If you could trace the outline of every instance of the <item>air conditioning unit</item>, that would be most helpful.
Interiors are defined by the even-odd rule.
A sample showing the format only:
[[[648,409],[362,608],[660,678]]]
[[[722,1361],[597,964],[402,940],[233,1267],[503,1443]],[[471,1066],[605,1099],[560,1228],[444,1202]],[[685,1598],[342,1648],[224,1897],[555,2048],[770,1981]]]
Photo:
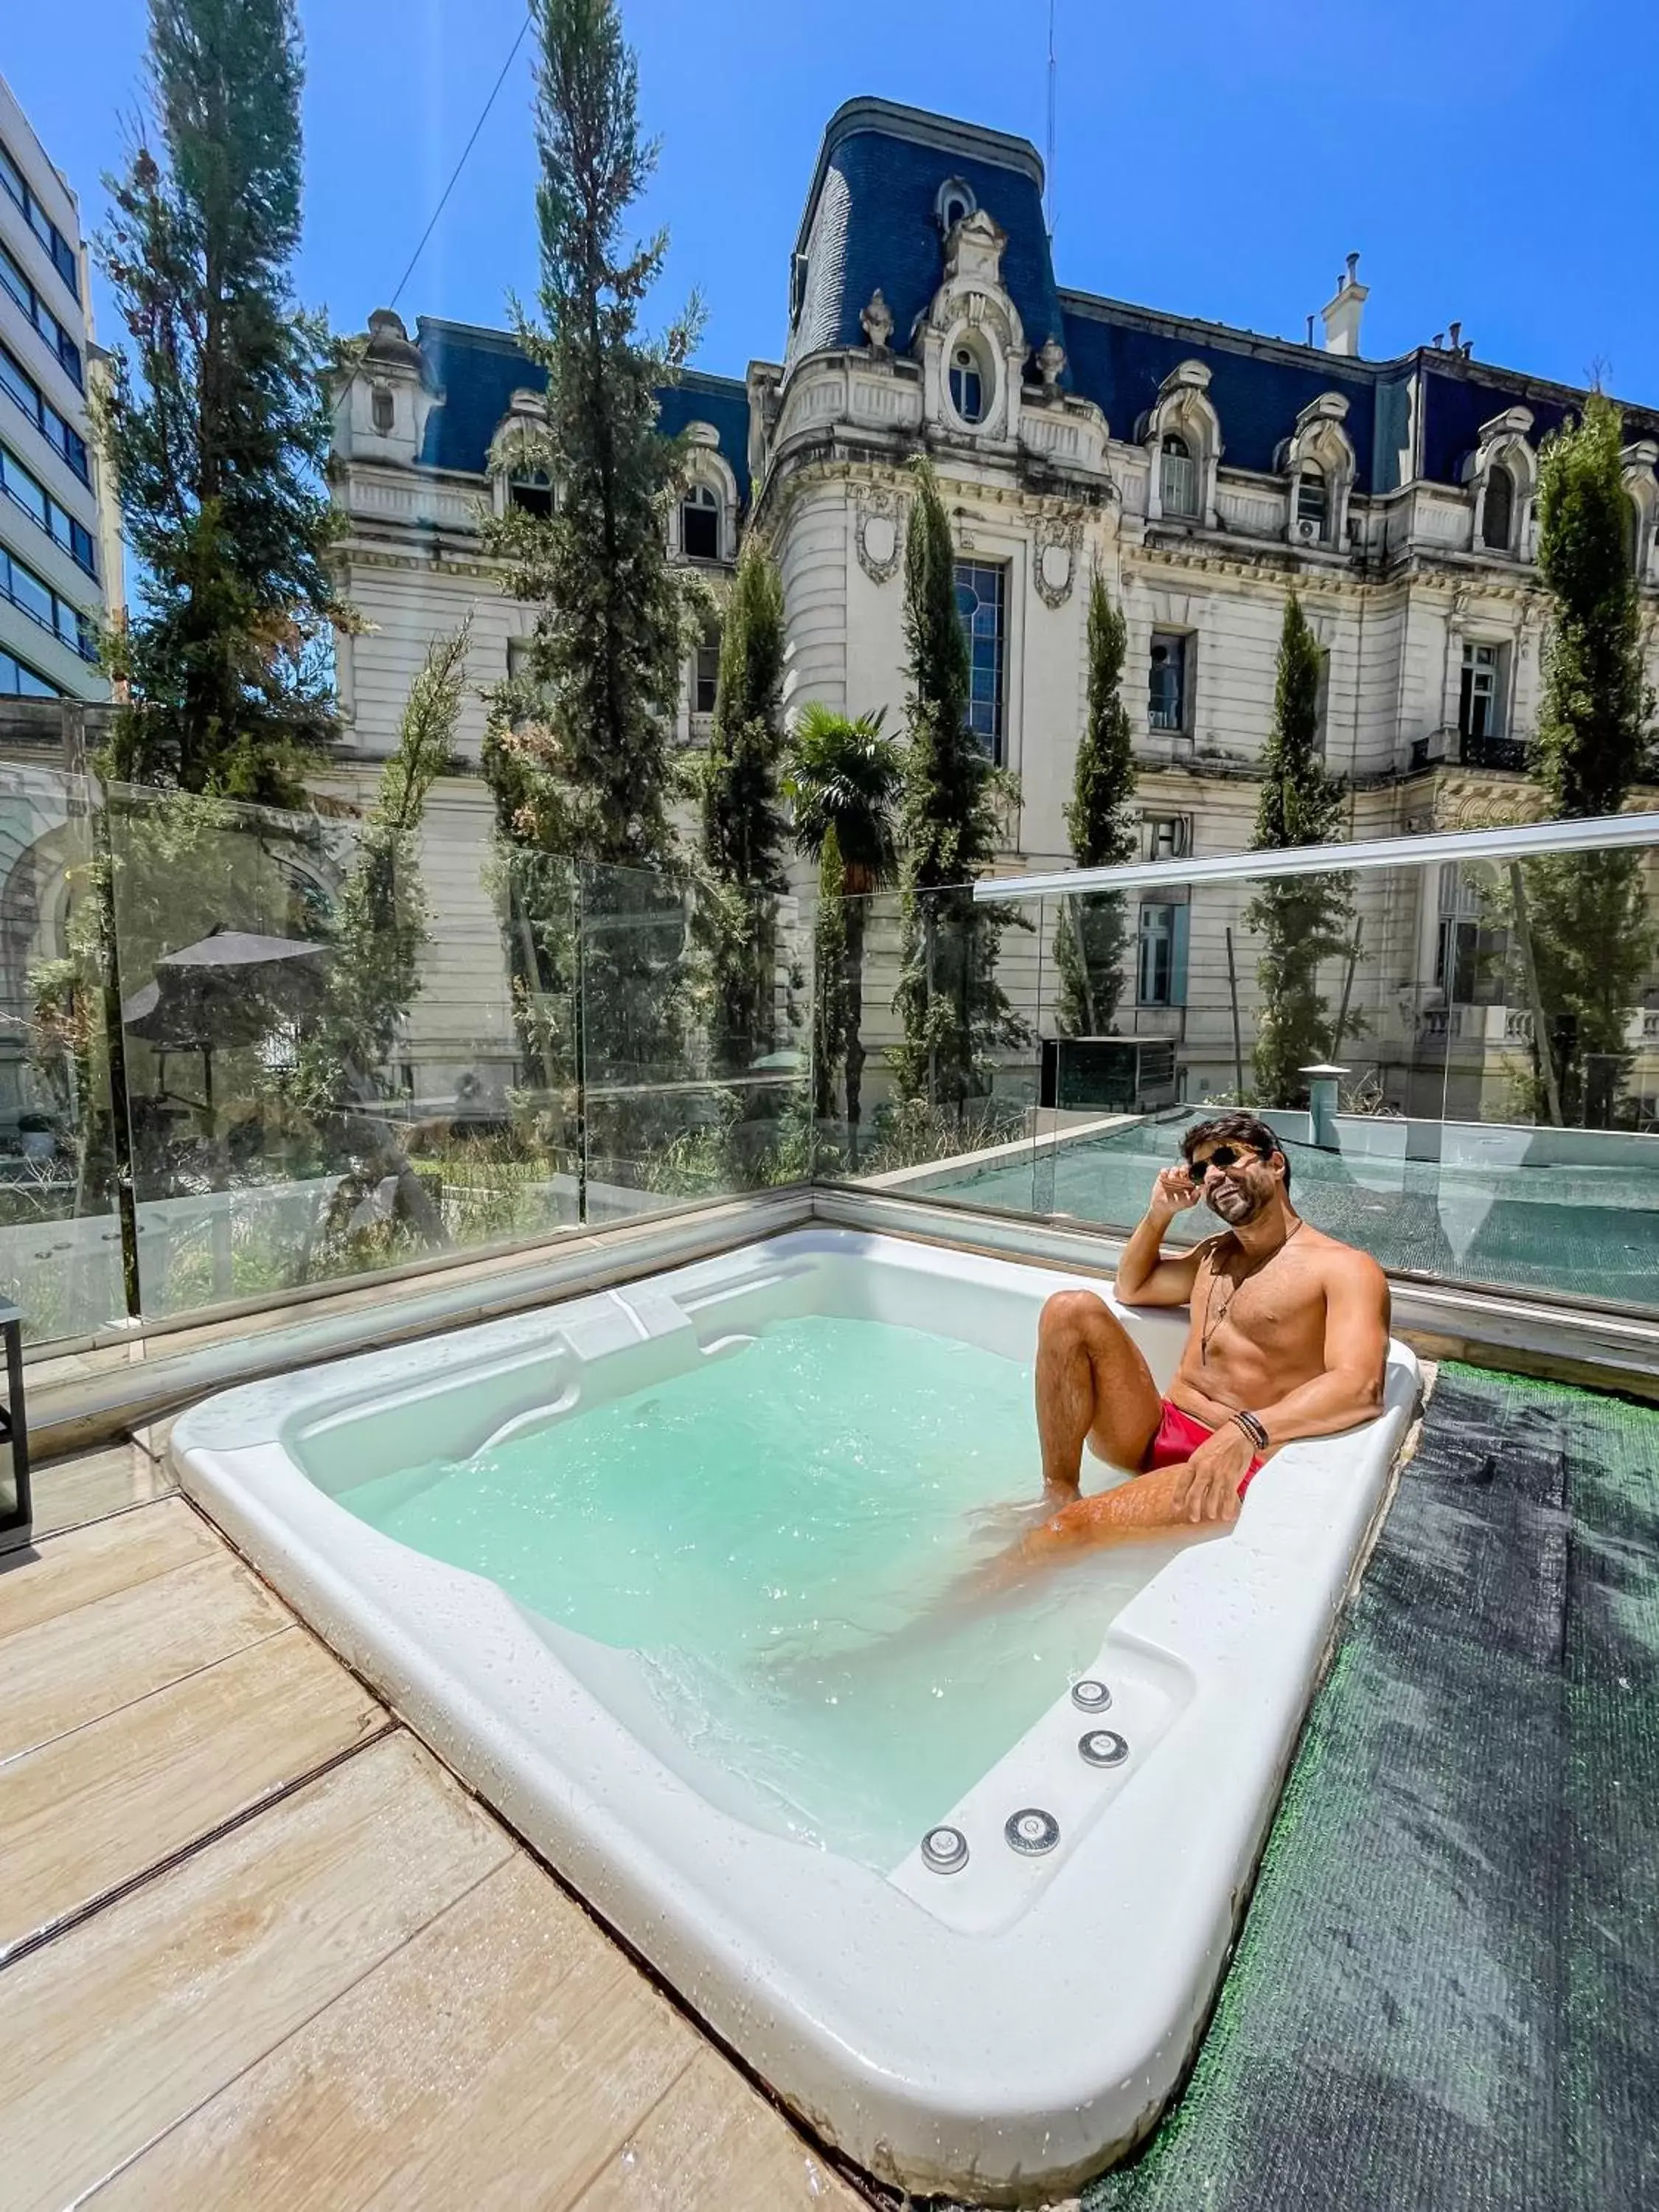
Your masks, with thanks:
[[[1172,1039],[1111,1036],[1042,1039],[1039,1103],[1043,1108],[1145,1113],[1173,1105],[1176,1099],[1176,1044]]]
[[[1305,518],[1297,520],[1295,526],[1295,536],[1297,542],[1303,544],[1317,544],[1321,539],[1321,526],[1316,520]]]

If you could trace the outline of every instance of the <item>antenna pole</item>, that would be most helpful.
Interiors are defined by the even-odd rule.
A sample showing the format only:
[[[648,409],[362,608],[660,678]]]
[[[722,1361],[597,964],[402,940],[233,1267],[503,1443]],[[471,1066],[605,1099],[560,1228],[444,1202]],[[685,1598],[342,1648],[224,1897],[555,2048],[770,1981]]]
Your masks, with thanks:
[[[1054,234],[1053,198],[1056,125],[1055,0],[1049,0],[1047,90],[1047,134],[1045,167],[1045,221],[1050,243]]]

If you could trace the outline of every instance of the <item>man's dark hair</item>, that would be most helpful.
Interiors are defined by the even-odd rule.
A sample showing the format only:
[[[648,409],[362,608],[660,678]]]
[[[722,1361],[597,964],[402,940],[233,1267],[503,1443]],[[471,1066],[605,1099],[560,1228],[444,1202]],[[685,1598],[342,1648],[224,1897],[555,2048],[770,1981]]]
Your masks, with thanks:
[[[1284,1187],[1288,1195],[1291,1185],[1291,1163],[1280,1139],[1269,1126],[1249,1112],[1236,1109],[1192,1126],[1182,1139],[1182,1154],[1190,1166],[1195,1148],[1201,1144],[1231,1143],[1247,1146],[1265,1160],[1277,1152],[1285,1163]]]

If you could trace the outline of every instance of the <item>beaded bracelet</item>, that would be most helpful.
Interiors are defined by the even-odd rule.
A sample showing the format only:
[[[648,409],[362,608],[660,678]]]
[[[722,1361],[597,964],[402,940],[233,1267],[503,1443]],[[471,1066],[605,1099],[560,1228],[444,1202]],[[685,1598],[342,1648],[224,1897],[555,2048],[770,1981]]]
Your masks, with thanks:
[[[1240,1427],[1258,1452],[1265,1452],[1269,1447],[1268,1433],[1264,1425],[1255,1413],[1240,1409],[1231,1415],[1232,1421]]]

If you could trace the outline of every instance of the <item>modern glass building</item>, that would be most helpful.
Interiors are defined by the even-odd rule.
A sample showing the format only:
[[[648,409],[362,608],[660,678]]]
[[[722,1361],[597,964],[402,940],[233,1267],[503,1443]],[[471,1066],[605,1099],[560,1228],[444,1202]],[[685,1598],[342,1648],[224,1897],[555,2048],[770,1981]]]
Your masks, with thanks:
[[[107,608],[119,602],[119,543],[105,501],[88,422],[88,397],[100,360],[93,338],[86,258],[75,193],[48,158],[3,78],[0,76],[0,698],[105,698],[109,686],[98,665],[97,635]]]

